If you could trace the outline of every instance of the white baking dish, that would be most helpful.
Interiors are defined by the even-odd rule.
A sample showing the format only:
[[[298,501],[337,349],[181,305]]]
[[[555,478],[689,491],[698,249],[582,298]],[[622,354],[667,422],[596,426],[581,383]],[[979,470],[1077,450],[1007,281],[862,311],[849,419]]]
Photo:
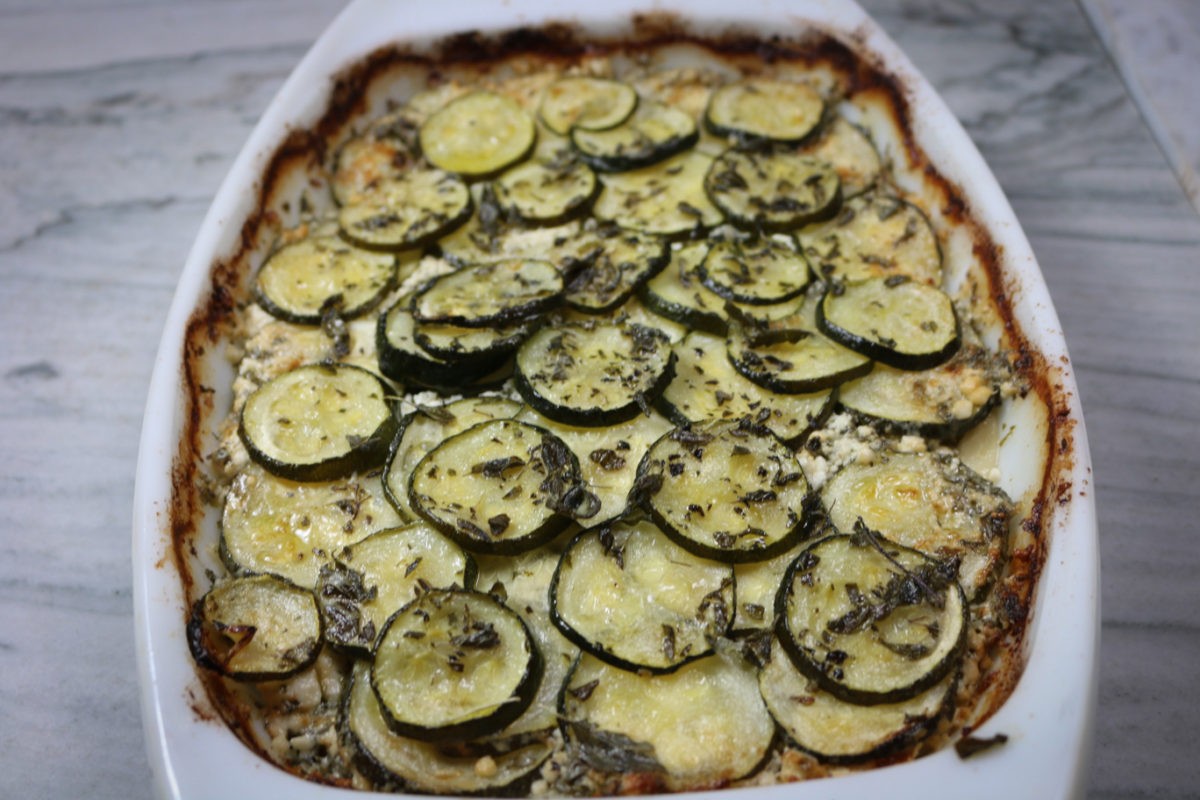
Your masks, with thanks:
[[[487,32],[563,18],[604,35],[619,33],[639,11],[678,11],[680,21],[701,31],[736,26],[768,36],[814,24],[866,53],[905,87],[916,140],[942,174],[960,188],[975,219],[982,222],[999,248],[1003,277],[1015,319],[1026,341],[1051,369],[1048,401],[1053,421],[1052,467],[1040,507],[1048,545],[1026,640],[1028,660],[1016,690],[976,735],[1007,734],[1007,744],[965,762],[950,748],[910,763],[805,784],[721,792],[721,800],[822,798],[887,797],[1059,798],[1083,793],[1094,700],[1098,620],[1098,555],[1088,451],[1076,390],[1058,320],[1032,252],[998,184],[960,125],[895,44],[856,6],[845,0],[663,0],[614,0],[571,8],[550,0],[462,1],[451,4],[358,0],[335,21],[298,66],[261,119],[215,199],[193,247],[170,310],[151,382],[140,449],[135,497],[133,543],[136,625],[145,732],[158,795],[173,798],[236,797],[322,799],[362,794],[306,782],[275,767],[244,745],[212,712],[185,642],[186,591],[176,565],[171,527],[174,465],[189,414],[189,389],[182,370],[187,325],[212,292],[214,269],[242,243],[244,221],[254,211],[264,170],[288,133],[311,126],[329,105],[335,75],[376,48],[396,42],[429,42],[466,27]],[[1040,463],[1047,430],[1035,422],[1021,423],[1000,449],[1000,468],[1010,491],[1038,481],[1025,473]],[[216,387],[214,420],[221,415],[231,371],[215,348],[200,358]],[[1019,407],[1006,412],[1019,417],[1028,411]]]

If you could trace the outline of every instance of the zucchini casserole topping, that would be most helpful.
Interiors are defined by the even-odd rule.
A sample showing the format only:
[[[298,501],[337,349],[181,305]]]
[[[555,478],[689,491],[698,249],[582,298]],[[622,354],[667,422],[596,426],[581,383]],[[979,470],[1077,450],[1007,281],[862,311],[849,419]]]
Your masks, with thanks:
[[[597,57],[482,74],[473,80],[437,76],[341,138],[324,165],[332,200],[283,232],[253,278],[253,296],[239,311],[232,407],[208,463],[220,522],[218,570],[198,588],[187,629],[189,646],[228,718],[253,719],[263,754],[295,774],[334,785],[418,793],[588,796],[760,785],[820,777],[913,758],[958,740],[978,721],[996,653],[1011,624],[1000,599],[1018,515],[997,482],[995,407],[1020,390],[1005,352],[984,336],[971,283],[946,279],[943,236],[928,205],[898,179],[868,120],[825,72],[661,65]]]

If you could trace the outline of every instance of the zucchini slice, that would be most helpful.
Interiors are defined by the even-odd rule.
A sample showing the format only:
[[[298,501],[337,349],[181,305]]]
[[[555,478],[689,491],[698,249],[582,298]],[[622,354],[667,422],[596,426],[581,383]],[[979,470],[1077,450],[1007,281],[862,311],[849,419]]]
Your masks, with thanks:
[[[735,225],[753,231],[781,232],[793,230],[810,223],[828,218],[837,212],[841,202],[840,180],[831,166],[825,161],[787,151],[756,152],[728,150],[713,162],[706,175],[704,185],[709,198]]]
[[[719,136],[728,136],[744,142],[771,141],[790,144],[798,143],[810,136],[819,125],[824,114],[825,103],[820,94],[808,84],[759,78],[726,84],[712,93],[705,115],[705,122],[710,131]]]
[[[551,262],[535,259],[508,259],[463,267],[434,279],[416,294],[413,300],[413,316],[419,322],[435,322],[466,327],[490,327],[518,322],[550,309],[560,302],[563,291],[562,277]]]
[[[760,672],[759,683],[761,694],[771,714],[793,743],[826,763],[843,764],[884,757],[929,736],[952,705],[956,676],[952,671],[935,685],[909,699],[893,703],[866,706],[845,702],[817,688],[775,645],[770,659]]]
[[[374,121],[367,131],[349,140],[337,150],[330,187],[339,206],[351,203],[361,194],[368,193],[382,180],[397,177],[413,166],[418,158],[415,147],[417,130],[410,108],[401,108]]]
[[[632,86],[614,80],[583,76],[572,76],[559,79],[547,87],[539,108],[540,118],[547,128],[560,135],[567,136],[574,129],[597,131],[615,127],[626,121],[638,106],[638,95]]]
[[[674,378],[662,393],[661,402],[665,414],[677,424],[698,423],[707,420],[735,420],[749,416],[758,424],[764,425],[791,447],[798,445],[820,424],[832,409],[834,398],[829,389],[807,394],[781,394],[770,391],[748,380],[736,371],[726,355],[725,340],[694,330],[674,347],[677,358]]]
[[[879,154],[869,136],[860,128],[838,114],[827,124],[816,140],[805,146],[801,151],[805,154],[829,163],[840,178],[843,199],[847,200],[863,193],[877,184],[883,171],[883,165]]]
[[[535,322],[527,320],[499,327],[471,328],[439,323],[415,323],[412,338],[419,347],[435,358],[451,361],[485,362],[493,365],[515,351],[520,344],[534,329]]]
[[[518,390],[527,403],[546,417],[570,425],[597,426],[614,424],[632,419],[654,400],[670,381],[673,373],[674,355],[667,336],[656,329],[636,324],[623,325],[618,322],[587,319],[575,323],[544,327],[527,339],[518,352],[516,362]]]
[[[397,783],[408,791],[447,795],[498,794],[534,774],[552,753],[555,745],[548,737],[510,736],[505,735],[453,745],[427,742],[398,735],[389,728],[370,683],[370,661],[360,660],[354,664],[342,711],[342,727],[357,750],[357,766],[379,783]]]
[[[941,285],[942,257],[937,237],[926,216],[918,207],[896,197],[879,192],[870,192],[846,201],[836,216],[824,224],[800,233],[801,243],[819,277],[850,282],[872,278],[905,275],[917,281],[934,286]]]
[[[913,434],[955,443],[965,432],[984,420],[999,400],[999,392],[988,354],[979,346],[968,343],[950,360],[932,369],[917,371],[898,370],[878,363],[866,376],[841,384],[838,399],[840,406],[861,419],[889,433]]]
[[[471,216],[472,202],[470,191],[460,178],[448,172],[424,168],[413,168],[393,178],[379,181],[370,191],[357,196],[339,210],[338,221],[342,235],[356,245],[369,249],[392,251],[414,248],[446,234],[466,221]]]
[[[419,514],[464,547],[477,552],[510,554],[532,549],[552,539],[570,523],[571,515],[585,510],[591,504],[580,480],[578,461],[562,441],[545,430],[516,420],[502,419],[479,424],[449,438],[428,452],[413,470],[409,485],[409,505]]]
[[[839,532],[850,533],[859,519],[889,540],[945,560],[958,559],[958,578],[969,599],[981,596],[995,576],[1004,558],[1012,503],[1003,493],[948,452],[890,453],[872,464],[849,464],[823,485],[820,494],[828,519]]]
[[[801,296],[809,285],[810,273],[807,261],[789,240],[765,238],[755,241],[722,240],[712,246],[698,271],[704,285],[718,295],[728,300],[755,305],[769,305],[782,302]]]
[[[585,651],[621,669],[666,673],[712,653],[714,640],[728,631],[734,609],[734,585],[732,567],[695,556],[671,541],[658,527],[647,521],[608,524],[583,531],[570,542],[550,583],[551,618],[565,636]]]
[[[531,703],[541,679],[542,663],[526,625],[517,614],[487,594],[463,590],[435,589],[425,592],[391,616],[379,637],[369,678],[387,727],[397,734],[426,741],[473,738],[495,733],[517,719]]]
[[[594,172],[584,163],[572,157],[569,151],[563,151],[551,159],[530,160],[511,168],[498,177],[493,184],[497,202],[502,210],[526,223],[537,225],[555,225],[569,220],[585,212],[600,191],[600,184]]]
[[[670,238],[677,238],[694,235],[720,224],[725,219],[720,209],[712,203],[704,187],[704,179],[714,161],[711,156],[695,151],[687,151],[650,166],[602,178],[603,189],[592,210],[597,218],[613,222],[624,228]]]
[[[599,511],[587,519],[588,526],[595,526],[616,518],[626,511],[628,496],[635,483],[639,464],[650,445],[674,427],[671,422],[655,411],[649,410],[620,425],[608,427],[591,427],[566,425],[548,418],[527,407],[518,414],[515,418],[544,428],[562,439],[579,460],[582,477],[590,491],[599,500]]]
[[[965,643],[968,617],[965,595],[955,579],[956,563],[938,561],[919,552],[890,542],[859,523],[851,535],[834,535],[807,547],[789,568],[777,598],[777,634],[782,647],[798,669],[838,699],[868,706],[907,700],[933,686],[955,667]]]
[[[848,284],[833,283],[817,307],[816,322],[819,330],[835,342],[896,369],[925,370],[945,362],[957,351],[961,343],[958,318],[949,295],[937,288],[902,276],[876,278]]]
[[[654,164],[693,146],[699,137],[693,117],[672,107],[653,101],[643,101],[638,104],[631,115],[620,125],[602,130],[590,130],[574,127],[570,135],[572,143],[584,161],[599,172],[620,172]]]
[[[441,406],[421,407],[406,416],[402,422],[403,430],[391,447],[383,476],[383,486],[386,496],[403,518],[411,520],[418,518],[408,500],[408,486],[414,468],[427,453],[443,441],[480,423],[514,416],[522,408],[519,403],[502,397],[467,397]]]
[[[585,252],[581,259],[571,259],[565,298],[570,308],[589,314],[607,313],[621,306],[648,280],[664,268],[670,257],[668,245],[661,239],[633,231],[607,230],[595,235],[595,246],[590,246],[588,236],[581,236],[573,244]]]
[[[838,386],[845,382],[869,373],[874,365],[868,357],[835,343],[816,331],[797,328],[756,331],[738,327],[728,336],[727,355],[732,365],[744,377],[769,390],[782,393],[807,393]]]
[[[578,749],[583,761],[607,769],[647,791],[659,787],[674,791],[719,787],[752,774],[764,764],[775,740],[775,727],[758,690],[755,670],[736,654],[722,652],[663,676],[624,671],[584,654],[563,689],[562,712],[570,746]]]
[[[256,275],[255,298],[271,315],[289,322],[312,325],[320,324],[327,311],[333,310],[344,320],[360,316],[376,307],[392,284],[396,273],[395,255],[361,250],[334,235],[316,235],[284,246],[272,254]]]
[[[639,296],[645,306],[656,314],[691,328],[722,336],[727,332],[727,324],[723,309],[724,300],[702,284],[698,270],[711,247],[707,241],[686,243],[671,251],[670,260],[666,268],[649,280],[640,290]]]
[[[805,534],[814,498],[795,454],[768,430],[744,418],[736,422],[715,422],[677,429],[663,436],[649,448],[638,469],[639,486],[653,485],[642,493],[641,503],[657,525],[677,544],[697,555],[721,561],[735,562],[765,560],[793,546]]]
[[[275,680],[290,676],[309,666],[317,658],[321,641],[321,620],[313,593],[274,575],[256,575],[229,579],[218,583],[195,604],[188,626],[188,641],[194,658],[199,664],[236,680],[251,681]]]
[[[392,392],[378,376],[364,369],[346,364],[317,364],[298,367],[265,383],[247,399],[241,414],[239,433],[251,457],[276,475],[295,480],[329,480],[381,465],[397,426],[390,399]]]
[[[489,91],[476,91],[455,99],[429,117],[421,126],[419,136],[421,149],[426,159],[437,168],[472,178],[489,176],[525,158],[532,149],[536,140],[536,128],[533,118],[513,99]]]
[[[472,588],[476,572],[475,562],[457,545],[423,522],[379,531],[334,553],[332,561],[321,567],[316,593],[322,616],[326,641],[341,647],[371,650],[389,617],[426,588]]]
[[[407,302],[402,300],[380,316],[376,330],[376,341],[380,371],[392,380],[429,387],[464,387],[494,368],[497,359],[486,350],[485,342],[497,343],[497,331],[491,328],[469,329],[473,332],[462,340],[463,350],[456,358],[448,359],[435,355],[417,342],[418,325]],[[433,323],[433,335],[429,340],[441,342],[440,333],[448,327]],[[484,348],[477,351],[468,348]]]

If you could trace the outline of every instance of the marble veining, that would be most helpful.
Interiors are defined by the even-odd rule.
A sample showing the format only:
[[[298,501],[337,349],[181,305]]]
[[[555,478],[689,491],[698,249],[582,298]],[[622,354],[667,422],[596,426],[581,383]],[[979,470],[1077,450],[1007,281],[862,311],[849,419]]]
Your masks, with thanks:
[[[133,651],[129,529],[134,463],[146,388],[165,312],[188,249],[215,190],[271,96],[338,8],[322,0],[224,0],[203,4],[142,0],[0,0],[0,798],[145,798],[152,792],[141,732]],[[1046,276],[1075,362],[1092,449],[1101,529],[1104,628],[1095,750],[1089,798],[1194,798],[1200,783],[1197,665],[1200,547],[1193,520],[1200,503],[1200,286],[1195,277],[1200,223],[1180,185],[1197,163],[1159,150],[1163,130],[1189,134],[1178,151],[1194,153],[1200,104],[1147,102],[1175,73],[1162,71],[1146,32],[1177,27],[1175,57],[1195,64],[1200,52],[1172,15],[1196,13],[1186,0],[1134,3],[1021,0],[999,3],[940,0],[864,0],[864,5],[917,64],[967,126],[1015,207]]]

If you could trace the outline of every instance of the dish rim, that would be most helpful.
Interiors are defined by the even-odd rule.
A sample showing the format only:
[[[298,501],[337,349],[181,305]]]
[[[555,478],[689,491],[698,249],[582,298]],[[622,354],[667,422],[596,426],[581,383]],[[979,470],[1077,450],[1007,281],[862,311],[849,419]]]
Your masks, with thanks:
[[[258,794],[302,798],[362,797],[364,793],[303,781],[265,761],[204,710],[207,700],[184,641],[184,593],[173,563],[170,524],[173,462],[182,430],[184,334],[192,314],[211,289],[211,266],[230,250],[257,200],[250,191],[287,132],[314,120],[327,106],[334,74],[385,43],[438,39],[461,30],[455,19],[468,19],[476,31],[504,30],[566,17],[586,30],[604,33],[640,12],[683,12],[690,28],[740,26],[777,31],[780,17],[833,33],[885,67],[905,87],[914,136],[942,172],[962,189],[975,216],[1003,249],[1004,274],[1020,288],[1009,299],[1024,336],[1054,369],[1055,412],[1071,440],[1071,460],[1056,477],[1059,503],[1051,511],[1049,542],[1026,637],[1029,655],[1016,689],[975,735],[1008,734],[1007,745],[964,762],[949,747],[917,761],[806,783],[720,791],[723,800],[779,800],[783,797],[851,798],[882,788],[895,797],[927,796],[932,785],[942,792],[982,798],[1022,796],[1072,797],[1084,791],[1095,701],[1099,614],[1097,530],[1087,440],[1074,379],[1058,318],[1032,251],[1002,190],[961,125],[900,49],[856,4],[834,0],[741,0],[734,9],[721,0],[621,0],[565,13],[551,0],[511,0],[503,5],[476,0],[454,4],[455,18],[430,4],[405,4],[403,16],[390,0],[356,0],[337,17],[293,71],[259,121],[218,192],[196,238],[170,306],[149,389],[136,473],[133,519],[133,562],[135,627],[144,732],[157,795],[169,798]],[[738,797],[748,790],[759,794],[754,799]]]

